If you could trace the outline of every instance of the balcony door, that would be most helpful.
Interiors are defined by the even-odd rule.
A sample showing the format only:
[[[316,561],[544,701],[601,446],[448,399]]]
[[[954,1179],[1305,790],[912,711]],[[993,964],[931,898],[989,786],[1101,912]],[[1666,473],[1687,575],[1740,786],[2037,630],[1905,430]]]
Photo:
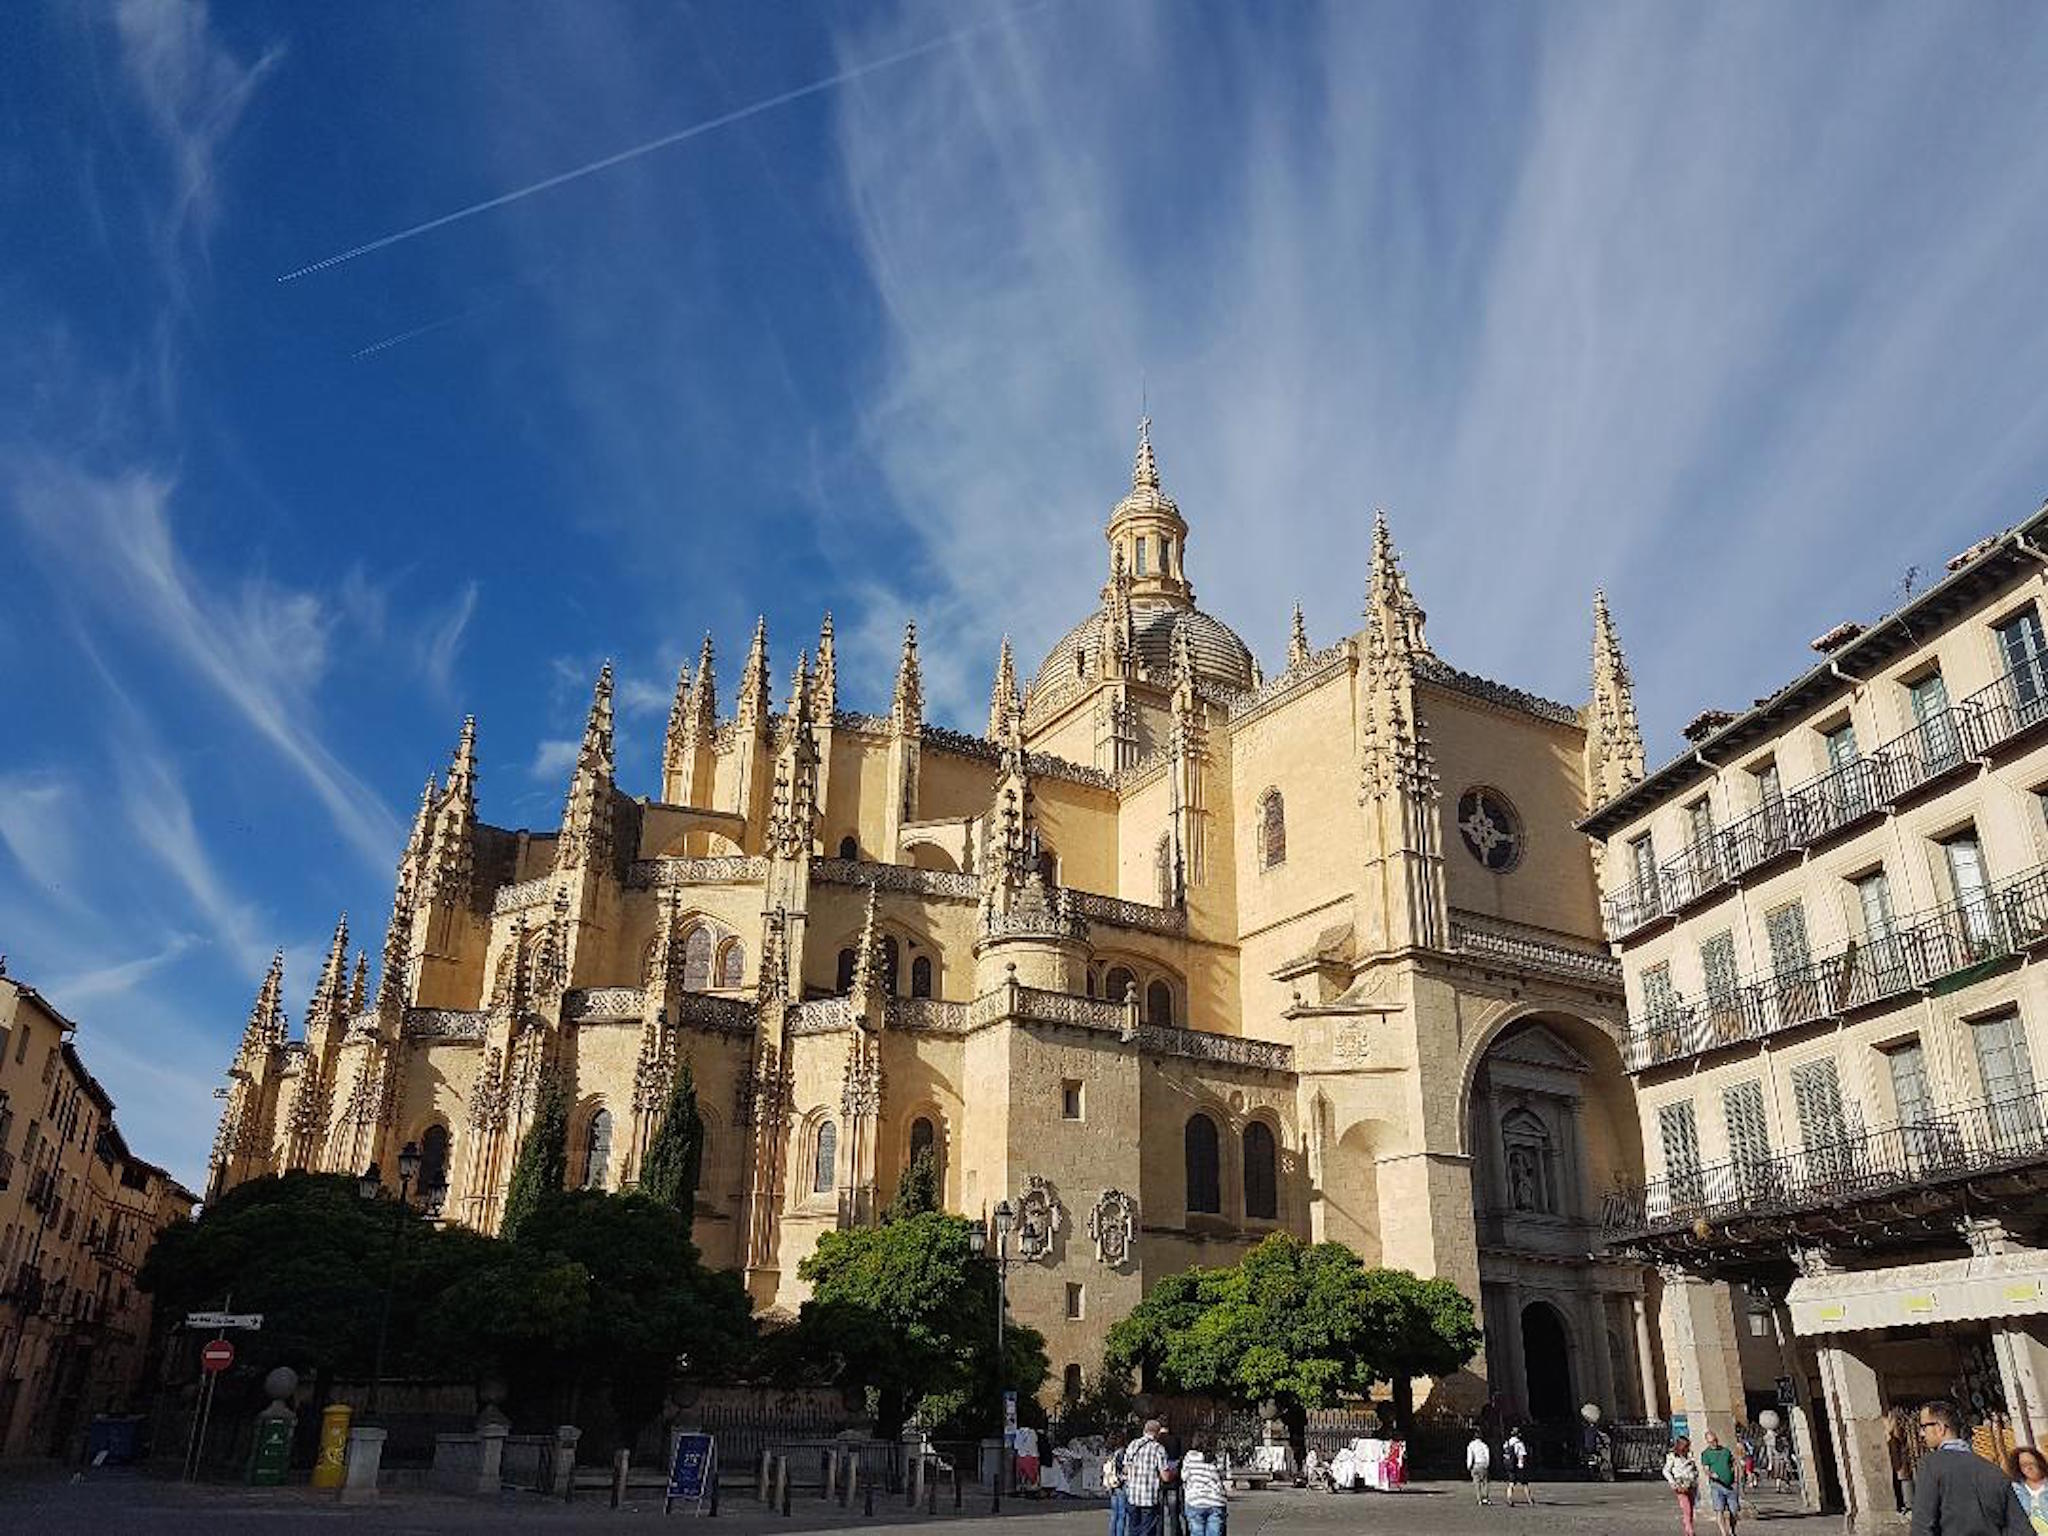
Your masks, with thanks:
[[[1810,950],[1802,902],[1792,901],[1770,911],[1765,916],[1767,938],[1774,972],[1770,994],[1776,1005],[1779,1024],[1790,1025],[1820,1016],[1824,1010],[1818,988],[1809,967]]]
[[[2016,712],[2015,727],[2031,725],[2048,713],[2048,643],[2044,643],[2043,628],[2037,610],[2030,604],[2025,610],[1997,628],[1999,647],[2010,680],[2011,698]]]
[[[1962,760],[1961,741],[1950,708],[1950,702],[1945,680],[1938,671],[1908,685],[1911,708],[1917,726],[1924,771],[1929,776],[1944,772]]]
[[[1943,849],[1959,917],[1960,931],[1974,950],[1988,944],[1992,936],[1992,916],[1988,884],[1981,845],[1975,832],[1948,839]]]
[[[1702,1199],[1699,1152],[1694,1108],[1690,1100],[1663,1106],[1659,1111],[1659,1126],[1668,1196],[1673,1213],[1697,1208]]]
[[[1936,1123],[1928,1082],[1924,1049],[1917,1040],[1886,1053],[1897,1117],[1899,1149],[1911,1171],[1921,1173],[1941,1163],[1953,1129]]]
[[[2015,1010],[1973,1023],[1970,1031],[1985,1103],[1988,1126],[1995,1147],[2003,1151],[2031,1146],[2041,1139],[2041,1126],[2028,1047],[2020,1016]]]
[[[1818,1186],[1822,1192],[1848,1172],[1850,1149],[1836,1064],[1832,1058],[1811,1062],[1795,1069],[1791,1075],[1795,1110],[1800,1129],[1805,1175],[1810,1187]]]
[[[1774,1169],[1761,1083],[1756,1078],[1736,1083],[1723,1092],[1723,1110],[1738,1195],[1747,1203],[1770,1197],[1775,1191]]]

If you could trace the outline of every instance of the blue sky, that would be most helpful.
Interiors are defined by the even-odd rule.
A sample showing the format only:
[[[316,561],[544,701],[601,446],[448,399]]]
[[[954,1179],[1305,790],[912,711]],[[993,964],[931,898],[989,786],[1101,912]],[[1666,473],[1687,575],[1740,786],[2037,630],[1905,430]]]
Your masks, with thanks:
[[[285,944],[295,1019],[337,908],[375,952],[404,820],[467,710],[479,714],[484,814],[503,825],[549,824],[598,661],[621,667],[623,782],[650,791],[671,681],[708,627],[728,692],[755,613],[766,611],[779,683],[832,607],[848,705],[885,707],[902,620],[918,618],[935,714],[977,729],[1000,634],[1035,656],[1094,600],[1102,519],[1124,483],[1142,397],[1167,481],[1194,526],[1188,565],[1204,601],[1276,665],[1297,598],[1319,645],[1356,623],[1372,507],[1387,506],[1438,651],[1457,664],[1563,699],[1584,694],[1591,587],[1604,582],[1635,664],[1654,758],[1698,707],[1746,702],[1801,669],[1812,634],[1892,605],[1903,579],[2035,509],[2047,488],[2048,20],[2037,6],[1039,4],[236,6],[121,0],[0,10],[0,797],[0,951],[71,1013],[138,1149],[199,1178],[220,1075],[272,945]],[[838,83],[286,282],[282,274],[818,82]]]

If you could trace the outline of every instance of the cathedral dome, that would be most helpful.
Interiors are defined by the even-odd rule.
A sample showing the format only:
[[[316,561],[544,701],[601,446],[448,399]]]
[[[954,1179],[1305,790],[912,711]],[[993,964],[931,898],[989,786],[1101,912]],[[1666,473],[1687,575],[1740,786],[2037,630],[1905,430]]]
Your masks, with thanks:
[[[1185,625],[1197,680],[1241,692],[1253,687],[1253,659],[1247,646],[1227,624],[1197,609],[1133,599],[1134,647],[1140,664],[1155,682],[1165,684],[1172,675],[1173,632],[1177,625]],[[1098,608],[1053,646],[1034,677],[1030,692],[1037,696],[1065,678],[1094,674],[1106,613]]]

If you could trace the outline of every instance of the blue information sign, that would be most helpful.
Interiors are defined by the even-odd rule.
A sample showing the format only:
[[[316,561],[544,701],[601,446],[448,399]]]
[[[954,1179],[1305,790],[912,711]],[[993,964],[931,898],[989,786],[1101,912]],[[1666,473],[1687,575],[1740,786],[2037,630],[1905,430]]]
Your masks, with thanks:
[[[666,1514],[677,1500],[693,1502],[701,1506],[712,1490],[711,1485],[716,1473],[715,1437],[707,1433],[680,1432],[675,1439],[664,1504]]]
[[[1671,1417],[1669,1428],[1670,1439],[1673,1444],[1680,1438],[1689,1436],[1689,1416],[1684,1413],[1674,1413]]]

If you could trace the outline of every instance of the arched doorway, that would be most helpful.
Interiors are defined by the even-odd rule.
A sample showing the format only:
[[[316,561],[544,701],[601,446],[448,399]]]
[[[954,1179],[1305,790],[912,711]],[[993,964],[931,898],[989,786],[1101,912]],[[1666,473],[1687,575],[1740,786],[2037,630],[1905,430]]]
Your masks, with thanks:
[[[1576,1411],[1569,1343],[1565,1323],[1556,1309],[1546,1302],[1534,1302],[1525,1307],[1520,1318],[1526,1379],[1525,1398],[1531,1418],[1538,1423],[1561,1424],[1572,1420]]]

